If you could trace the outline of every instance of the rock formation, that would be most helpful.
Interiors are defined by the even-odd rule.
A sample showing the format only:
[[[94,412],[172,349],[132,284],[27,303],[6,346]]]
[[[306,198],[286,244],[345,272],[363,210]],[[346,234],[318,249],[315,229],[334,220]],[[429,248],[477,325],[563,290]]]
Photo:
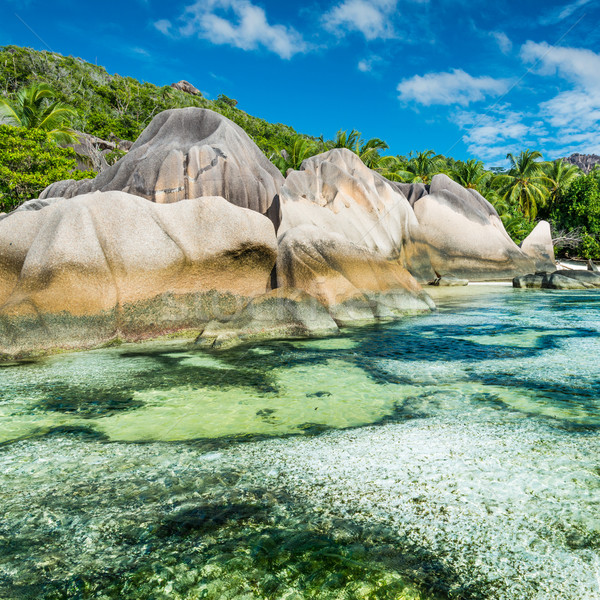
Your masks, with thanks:
[[[569,270],[565,269],[547,273],[543,272],[517,277],[513,279],[513,287],[518,288],[548,289],[565,290],[578,290],[595,289],[600,288],[600,274],[598,273],[585,270]]]
[[[89,347],[115,338],[134,339],[190,328],[200,328],[211,320],[236,314],[253,297],[265,293],[277,251],[274,227],[267,218],[253,211],[237,207],[218,197],[204,197],[162,206],[122,192],[97,192],[56,202],[39,210],[19,211],[0,222],[0,346],[3,353],[17,353],[55,347]]]
[[[428,245],[432,267],[439,276],[450,276],[472,280],[482,280],[505,279],[534,270],[533,259],[518,248],[508,235],[496,211],[490,203],[474,190],[466,189],[443,174],[434,175],[427,194],[423,194],[414,201],[413,208]]]
[[[510,240],[494,208],[478,193],[465,189],[444,175],[436,175],[430,185],[392,183],[365,166],[356,154],[341,148],[310,158],[284,179],[242,129],[221,115],[203,109],[191,108],[162,112],[150,124],[124,157],[92,180],[58,182],[48,187],[39,199],[32,200],[0,220],[0,353],[12,355],[57,347],[88,347],[115,339],[138,339],[186,329],[202,333],[198,343],[224,346],[240,340],[334,333],[341,324],[394,318],[408,311],[428,311],[435,306],[420,284],[465,285],[467,279],[503,279],[554,267],[549,227],[541,223],[519,248]]]
[[[281,191],[282,222],[278,231],[279,247],[277,266],[278,286],[302,289],[325,304],[338,323],[389,317],[402,311],[412,309],[426,310],[432,305],[411,273],[424,280],[434,277],[420,227],[406,198],[392,187],[385,179],[365,166],[357,155],[346,149],[335,149],[304,161],[300,171],[290,172]]]
[[[198,96],[202,96],[202,93],[194,86],[186,80],[180,80],[179,82],[171,84],[171,87],[180,91],[193,95]]]
[[[254,299],[237,314],[229,319],[216,319],[207,324],[197,341],[198,345],[209,345],[213,347],[225,347],[241,342],[246,342],[268,338],[288,338],[325,336],[338,333],[338,327],[323,305],[315,298],[299,290],[287,288],[273,290]]]
[[[575,153],[570,156],[562,159],[566,162],[574,165],[580,168],[584,173],[588,174],[595,167],[600,165],[600,156],[593,154],[585,154]]]
[[[556,270],[556,263],[554,257],[554,248],[552,240],[551,229],[549,223],[545,221],[540,221],[526,239],[520,245],[522,251],[534,260],[536,272],[544,271],[549,272]]]
[[[224,117],[210,110],[191,107],[165,111],[156,116],[123,158],[92,180],[56,182],[43,191],[41,197],[70,197],[95,191],[122,191],[159,203],[168,203],[205,196],[221,196],[233,204],[268,215],[277,227],[279,217],[278,194],[283,181],[281,174],[240,127]]]

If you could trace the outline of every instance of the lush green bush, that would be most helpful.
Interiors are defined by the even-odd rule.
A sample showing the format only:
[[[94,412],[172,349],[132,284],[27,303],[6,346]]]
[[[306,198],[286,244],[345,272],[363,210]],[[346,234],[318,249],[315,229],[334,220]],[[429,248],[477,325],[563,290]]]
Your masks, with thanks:
[[[600,178],[594,173],[576,178],[565,193],[558,198],[550,217],[556,231],[579,231],[582,239],[581,245],[576,249],[576,253],[585,258],[600,259]]]
[[[81,179],[96,176],[93,171],[83,172],[75,170],[76,164],[74,149],[59,147],[48,133],[39,130],[0,125],[0,211],[10,211],[25,201],[36,197],[51,183],[65,179]]]

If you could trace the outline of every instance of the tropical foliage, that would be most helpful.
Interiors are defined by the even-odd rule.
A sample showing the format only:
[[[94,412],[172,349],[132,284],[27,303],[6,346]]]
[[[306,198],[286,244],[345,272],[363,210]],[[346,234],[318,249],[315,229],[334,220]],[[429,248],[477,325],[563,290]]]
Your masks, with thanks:
[[[75,152],[70,148],[62,148],[57,145],[51,134],[39,129],[30,129],[5,125],[0,125],[0,211],[5,212],[11,210],[26,200],[37,197],[49,184],[62,179],[82,179],[88,177],[93,177],[96,173],[76,171]]]
[[[238,109],[238,102],[222,94],[215,100],[187,93],[169,86],[160,87],[131,78],[108,74],[104,68],[72,57],[11,46],[0,48],[0,112],[3,122],[50,131],[66,128],[70,118],[73,129],[110,139],[116,138],[135,140],[155,115],[163,110],[193,106],[210,109],[222,114],[243,128],[285,176],[290,169],[299,169],[306,158],[336,148],[345,148],[359,156],[366,165],[391,181],[428,184],[437,173],[444,173],[463,186],[477,191],[495,207],[509,235],[518,243],[528,235],[539,217],[550,220],[556,232],[576,232],[582,242],[570,252],[600,259],[600,220],[597,189],[600,184],[600,170],[585,176],[578,168],[561,161],[545,162],[540,151],[528,149],[507,155],[508,168],[488,168],[478,160],[457,161],[428,149],[403,155],[384,155],[389,145],[380,138],[364,139],[358,129],[340,130],[332,140],[304,135],[283,124],[273,124]],[[73,177],[73,165],[54,143],[51,147],[52,138],[61,140],[59,135],[45,133],[43,138],[21,139],[22,164],[18,164],[11,158],[14,174],[8,184],[6,149],[0,162],[4,167],[1,186],[3,210],[35,195],[55,178]],[[52,118],[43,126],[45,111],[63,116],[51,127]],[[36,159],[28,156],[34,142],[41,148]],[[31,182],[24,184],[26,169],[30,169]]]
[[[13,102],[0,98],[0,124],[43,130],[48,133],[56,141],[60,143],[77,143],[78,139],[69,127],[70,120],[77,115],[75,110],[63,103],[55,99],[55,93],[49,85],[44,83],[34,83],[19,90]]]

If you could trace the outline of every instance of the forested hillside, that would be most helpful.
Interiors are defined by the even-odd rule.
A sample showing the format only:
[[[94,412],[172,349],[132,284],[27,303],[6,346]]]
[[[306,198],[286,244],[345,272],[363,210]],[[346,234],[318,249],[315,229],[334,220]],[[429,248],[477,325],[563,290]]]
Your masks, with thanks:
[[[104,67],[88,63],[79,58],[13,46],[0,47],[0,95],[13,99],[20,88],[34,82],[46,82],[57,92],[57,98],[76,109],[77,116],[72,123],[73,128],[108,140],[112,135],[122,139],[134,141],[155,115],[164,110],[192,106],[211,109],[224,115],[242,127],[266,154],[273,145],[287,145],[296,134],[293,128],[280,124],[274,124],[250,115],[235,107],[236,101],[223,96],[214,101],[166,86],[160,87],[125,76],[109,74]]]
[[[291,126],[270,123],[236,108],[237,101],[222,95],[214,100],[170,86],[161,87],[126,76],[109,74],[104,68],[73,57],[12,46],[0,47],[0,211],[7,211],[36,196],[49,184],[60,179],[94,177],[96,172],[75,170],[77,157],[73,149],[64,147],[73,130],[108,140],[116,139],[134,141],[155,116],[164,110],[194,106],[213,110],[227,117],[243,128],[284,176],[290,169],[299,169],[304,159],[333,148],[346,148],[357,154],[366,165],[392,181],[428,184],[436,173],[444,173],[465,187],[478,191],[496,208],[509,235],[518,243],[528,235],[540,218],[550,220],[558,252],[600,259],[600,167],[587,173],[563,160],[545,162],[541,153],[534,149],[523,149],[517,154],[508,154],[509,165],[506,170],[489,170],[478,160],[459,161],[437,154],[433,150],[405,149],[406,155],[384,155],[389,146],[380,138],[364,139],[356,129],[340,131],[332,141],[299,134]],[[124,153],[119,146],[109,161],[116,160]],[[53,113],[56,119],[46,118]]]

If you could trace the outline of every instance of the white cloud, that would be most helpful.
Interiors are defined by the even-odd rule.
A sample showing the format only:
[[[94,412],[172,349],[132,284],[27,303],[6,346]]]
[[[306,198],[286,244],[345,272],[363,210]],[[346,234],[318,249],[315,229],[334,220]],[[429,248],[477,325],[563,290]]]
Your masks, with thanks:
[[[357,66],[359,71],[367,73],[368,72],[372,72],[376,65],[382,62],[382,59],[378,56],[370,56],[370,57],[360,60]]]
[[[576,0],[576,1],[562,7],[556,9],[548,14],[541,17],[539,22],[543,25],[551,25],[556,24],[568,18],[580,8],[588,4],[591,0]]]
[[[245,50],[253,50],[263,47],[284,59],[289,59],[295,54],[307,51],[308,47],[301,35],[294,28],[279,24],[273,25],[269,23],[264,9],[254,4],[249,0],[200,0],[186,8],[180,20],[186,23],[179,29],[179,33],[184,36],[196,35],[215,44],[225,44]],[[163,20],[154,24],[156,28],[160,22],[165,34],[170,31],[170,22]]]
[[[600,55],[588,49],[561,47],[553,47],[546,43],[537,43],[530,41],[521,48],[521,57],[526,62],[533,62],[537,68],[536,74],[549,78],[559,77],[571,83],[571,89],[564,90],[539,105],[540,114],[554,130],[552,138],[554,146],[563,148],[563,152],[597,152],[600,145]]]
[[[500,49],[503,54],[507,54],[511,51],[513,46],[512,42],[509,38],[506,33],[499,31],[494,31],[489,33],[494,39],[498,45]]]
[[[165,35],[169,35],[171,31],[172,25],[172,24],[169,20],[165,19],[161,19],[153,23],[154,26],[157,30]]]
[[[342,34],[353,31],[362,33],[367,40],[372,40],[378,38],[386,39],[394,36],[393,26],[389,17],[396,7],[396,0],[344,0],[343,2],[335,6],[323,16],[323,22],[326,29]]]
[[[502,162],[508,152],[519,152],[528,147],[539,149],[539,139],[548,134],[542,122],[529,123],[526,115],[511,110],[509,106],[504,106],[492,113],[481,115],[477,113],[464,111],[454,115],[454,121],[465,133],[462,139],[468,147],[469,153],[484,161]]]
[[[584,89],[591,91],[600,91],[600,55],[590,50],[582,48],[554,47],[544,42],[540,43],[529,41],[521,47],[521,57],[525,62],[534,63],[539,66],[538,73],[542,75],[552,75],[556,74],[579,85]]]
[[[423,76],[417,75],[404,80],[398,85],[399,99],[405,102],[415,102],[426,106],[437,105],[456,105],[466,106],[472,102],[484,100],[488,96],[498,96],[507,91],[509,81],[501,79],[496,79],[487,76],[475,77],[458,68],[450,72],[438,73],[429,73]]]

